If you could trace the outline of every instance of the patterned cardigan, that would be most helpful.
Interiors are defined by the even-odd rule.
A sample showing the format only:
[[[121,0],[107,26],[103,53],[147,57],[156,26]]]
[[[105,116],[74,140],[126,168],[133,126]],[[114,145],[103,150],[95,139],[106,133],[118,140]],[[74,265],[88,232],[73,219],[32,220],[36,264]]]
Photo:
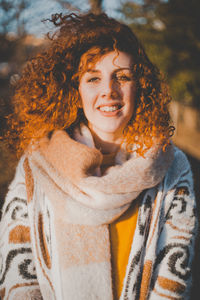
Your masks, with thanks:
[[[138,300],[148,299],[152,300],[163,299],[190,299],[190,290],[192,282],[191,269],[194,253],[195,238],[197,230],[197,222],[193,189],[193,182],[190,167],[185,155],[180,150],[176,148],[173,162],[161,183],[155,187],[144,191],[139,196],[140,200],[137,224],[128,263],[122,292],[120,300]],[[24,158],[23,156],[18,165],[15,177],[10,186],[2,211],[2,219],[0,225],[0,299],[18,300],[33,299],[50,299],[63,300],[56,293],[56,279],[53,274],[49,283],[51,293],[44,295],[38,269],[35,263],[34,244],[33,246],[34,234],[30,228],[30,218],[28,208],[24,166]],[[104,299],[99,291],[99,297],[90,296],[87,300]],[[76,296],[69,295],[66,300],[76,300]],[[45,251],[45,245],[40,243],[41,251]],[[47,218],[48,213],[44,211],[43,219]],[[47,242],[51,244],[51,238],[47,236]],[[41,264],[45,267],[40,256]],[[98,287],[102,290],[107,287]],[[48,260],[45,265],[48,266]]]

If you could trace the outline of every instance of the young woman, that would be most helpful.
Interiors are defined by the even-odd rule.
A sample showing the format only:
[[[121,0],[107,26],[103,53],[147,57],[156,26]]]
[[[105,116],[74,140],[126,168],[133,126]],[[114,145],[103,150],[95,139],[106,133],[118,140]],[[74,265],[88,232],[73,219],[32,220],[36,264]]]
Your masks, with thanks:
[[[129,27],[103,14],[98,15],[88,14],[80,16],[71,15],[54,15],[51,20],[58,29],[50,41],[47,49],[28,63],[17,84],[13,101],[15,108],[10,134],[18,141],[18,150],[24,153],[19,162],[15,177],[9,188],[3,209],[0,231],[1,238],[0,247],[0,291],[1,299],[27,299],[88,300],[99,299],[103,300],[120,299],[189,299],[191,284],[191,269],[193,257],[196,228],[196,219],[192,177],[189,164],[184,154],[169,141],[173,131],[170,121],[168,106],[170,98],[157,68],[150,62],[141,45]]]

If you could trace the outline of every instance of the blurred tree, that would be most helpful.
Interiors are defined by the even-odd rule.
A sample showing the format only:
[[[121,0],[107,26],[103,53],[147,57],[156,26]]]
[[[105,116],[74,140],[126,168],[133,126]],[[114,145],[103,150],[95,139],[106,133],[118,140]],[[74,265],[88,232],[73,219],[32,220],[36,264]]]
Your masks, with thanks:
[[[104,1],[100,0],[89,0],[89,2],[91,9],[92,12],[97,14],[102,12],[102,2]]]
[[[157,64],[160,69],[164,72],[170,85],[172,94],[174,99],[200,108],[200,78],[199,74],[200,64],[200,22],[199,20],[200,0],[144,0],[139,2],[138,1],[125,3],[122,11],[126,19],[144,44],[147,52],[153,62]]]
[[[156,13],[161,20],[165,24],[164,39],[167,47],[171,49],[170,59],[167,66],[167,71],[171,78],[171,87],[174,94],[180,99],[184,99],[186,103],[196,105],[194,106],[200,107],[200,72],[199,74],[200,66],[200,22],[199,18],[200,4],[200,0],[171,0],[168,2],[158,5]]]
[[[0,209],[6,193],[8,184],[11,180],[14,174],[14,170],[16,165],[17,159],[14,153],[9,150],[4,134],[7,129],[7,117],[12,110],[10,103],[10,98],[12,91],[10,84],[10,76],[14,73],[19,73],[22,66],[27,59],[28,55],[32,50],[33,46],[27,45],[26,40],[27,33],[26,33],[24,24],[23,15],[24,10],[32,3],[28,0],[0,0],[0,76],[0,171]],[[11,33],[14,30],[15,34]]]
[[[15,26],[16,30],[18,36],[21,36],[25,34],[24,21],[22,17],[24,10],[30,6],[30,1],[28,0],[0,0],[0,16],[1,14],[0,23],[0,29],[2,33],[6,34],[10,29],[11,25]]]
[[[17,71],[27,58],[26,54],[26,50],[23,44],[23,41],[26,35],[23,18],[21,16],[26,8],[30,5],[30,1],[26,0],[0,0],[0,45],[1,43],[0,52],[0,88],[1,96],[0,100],[1,110],[0,114],[2,115],[2,112],[9,107],[9,80],[10,74]],[[11,32],[15,30],[15,34]]]
[[[19,73],[22,66],[27,59],[28,55],[32,49],[25,42],[27,34],[25,30],[24,21],[22,16],[25,9],[27,9],[30,4],[30,0],[0,0],[0,62],[0,136],[6,127],[6,120],[5,116],[9,114],[11,110],[10,103],[10,96],[11,92],[10,81],[10,76],[15,73]],[[12,33],[13,30],[16,33]]]

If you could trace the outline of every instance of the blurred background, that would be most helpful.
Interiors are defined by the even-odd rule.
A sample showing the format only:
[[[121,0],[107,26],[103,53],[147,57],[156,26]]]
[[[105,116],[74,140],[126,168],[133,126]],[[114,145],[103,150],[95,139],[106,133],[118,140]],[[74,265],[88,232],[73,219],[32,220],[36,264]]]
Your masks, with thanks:
[[[200,10],[200,0],[134,0],[130,1],[122,0],[73,0],[69,1],[61,0],[0,0],[0,136],[6,128],[6,117],[12,110],[10,99],[12,95],[12,87],[17,79],[18,74],[27,60],[43,47],[46,41],[46,33],[53,30],[50,25],[42,20],[49,18],[51,14],[63,12],[75,12],[75,13],[92,11],[96,13],[103,12],[129,25],[142,42],[150,59],[159,67],[168,82],[173,101],[170,108],[172,117],[176,130],[173,139],[175,144],[179,146],[186,154],[193,170],[198,212],[200,211],[200,129],[200,20],[199,16]],[[16,156],[7,149],[5,141],[1,139],[0,144],[0,208],[1,208],[8,186],[14,175],[14,171],[17,161]],[[200,272],[198,268],[200,264],[199,237],[197,241],[194,274],[194,281],[192,299],[199,299],[200,283]]]

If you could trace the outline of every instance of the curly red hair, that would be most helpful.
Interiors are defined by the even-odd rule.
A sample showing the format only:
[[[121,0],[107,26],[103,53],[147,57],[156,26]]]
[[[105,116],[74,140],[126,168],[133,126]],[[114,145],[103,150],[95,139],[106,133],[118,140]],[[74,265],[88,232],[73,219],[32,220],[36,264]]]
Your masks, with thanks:
[[[58,29],[49,39],[49,44],[47,48],[27,63],[17,84],[13,99],[14,107],[14,113],[12,117],[10,134],[17,143],[17,147],[20,152],[25,150],[30,143],[34,144],[39,139],[57,129],[70,129],[81,121],[84,116],[83,112],[79,107],[80,96],[78,90],[80,74],[84,69],[80,70],[80,61],[84,54],[86,66],[89,60],[89,54],[91,49],[97,49],[95,57],[94,55],[92,61],[94,64],[102,55],[113,50],[125,52],[132,55],[134,61],[133,70],[133,74],[136,81],[137,91],[134,115],[124,131],[124,138],[129,149],[134,143],[137,147],[137,152],[141,155],[152,146],[154,138],[159,139],[160,143],[165,146],[169,143],[169,139],[173,132],[173,128],[170,124],[170,118],[168,107],[170,100],[166,85],[162,79],[158,70],[149,60],[142,46],[130,28],[126,25],[119,22],[103,13],[98,15],[90,13],[82,15],[71,14],[67,15],[57,14],[52,16],[50,20]]]

